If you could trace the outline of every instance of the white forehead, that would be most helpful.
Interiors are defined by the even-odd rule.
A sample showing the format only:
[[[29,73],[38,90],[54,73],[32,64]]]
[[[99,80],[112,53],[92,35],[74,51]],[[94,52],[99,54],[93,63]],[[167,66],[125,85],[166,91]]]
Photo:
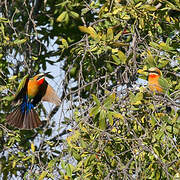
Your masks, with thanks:
[[[151,71],[157,71],[157,68],[153,67],[152,67],[148,70]]]
[[[44,76],[44,73],[40,73],[40,74],[37,75],[39,76]]]

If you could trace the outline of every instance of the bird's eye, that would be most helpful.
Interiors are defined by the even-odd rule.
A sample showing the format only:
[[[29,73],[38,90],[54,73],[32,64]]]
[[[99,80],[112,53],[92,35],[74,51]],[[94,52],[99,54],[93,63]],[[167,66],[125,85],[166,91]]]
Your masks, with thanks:
[[[155,71],[152,72],[159,75],[159,72]]]

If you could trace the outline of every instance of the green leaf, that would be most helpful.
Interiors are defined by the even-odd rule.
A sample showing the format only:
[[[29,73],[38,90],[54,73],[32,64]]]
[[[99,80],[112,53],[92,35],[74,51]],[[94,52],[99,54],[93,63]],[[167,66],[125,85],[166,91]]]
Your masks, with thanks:
[[[111,108],[112,106],[112,104],[115,100],[115,96],[116,98],[115,93],[110,94],[104,101],[104,103],[103,107],[107,110]]]
[[[139,92],[140,93],[137,93],[135,97],[136,99],[136,101],[141,101],[143,98],[143,93]]]
[[[171,47],[167,44],[163,42],[162,41],[159,45],[160,48],[166,51],[171,51],[175,49]]]
[[[96,106],[92,108],[91,107],[89,115],[90,117],[95,116],[100,112],[101,107],[100,106]]]
[[[130,98],[131,104],[138,105],[142,103],[141,101],[143,98],[143,93],[140,92],[135,95],[131,93]]]
[[[164,135],[164,131],[161,130],[160,132],[159,130],[158,134],[157,132],[155,136],[157,140],[160,140],[163,135]]]
[[[109,155],[107,156],[113,157],[114,156],[113,149],[111,147],[107,146],[104,151]]]
[[[85,161],[84,165],[86,168],[89,164],[90,165],[91,162],[95,159],[96,159],[95,154],[91,154],[93,155],[88,156]]]
[[[14,160],[12,164],[12,168],[15,168],[17,161],[18,160]]]
[[[100,102],[97,97],[93,94],[92,93],[93,100],[96,102],[97,106],[100,106]]]
[[[100,112],[99,123],[99,128],[103,130],[107,129],[106,128],[106,111],[105,110],[101,110]]]
[[[67,164],[66,170],[67,174],[67,176],[72,177],[72,169],[70,164]]]
[[[1,99],[2,100],[12,101],[14,98],[14,96],[6,96]]]
[[[24,153],[20,152],[18,152],[18,154],[20,157],[24,157],[26,155]]]
[[[158,67],[160,68],[164,68],[169,62],[169,60],[160,60],[159,59],[160,63]]]
[[[153,128],[156,124],[156,121],[154,117],[152,115],[150,121],[150,122]]]
[[[8,86],[5,86],[1,85],[0,88],[0,92],[8,88],[6,87]],[[7,97],[7,96],[6,95],[6,97]]]
[[[31,59],[35,61],[38,60],[38,57],[32,56],[32,58]]]
[[[114,60],[116,65],[120,65],[121,61],[120,60],[117,56],[113,55],[112,56],[113,60]]]
[[[175,90],[180,90],[180,82],[177,86],[176,84]]]
[[[16,79],[17,77],[17,75],[13,76],[12,76],[8,79],[12,81]]]
[[[70,11],[70,15],[74,18],[76,19],[79,18],[79,14],[73,11]]]
[[[109,28],[107,31],[107,39],[109,40],[113,40],[114,37],[112,28]]]
[[[155,66],[155,59],[150,51],[148,51],[147,54],[147,58],[144,60],[148,62],[147,63],[152,67]]]
[[[31,156],[31,164],[34,164],[35,162],[35,156]]]
[[[53,160],[50,160],[48,164],[48,168],[52,168],[55,164],[56,163],[56,159],[51,159]]]
[[[88,145],[87,144],[85,141],[81,140],[80,143],[81,141],[81,147],[83,148],[87,148]]]
[[[32,156],[28,156],[24,158],[23,157],[22,161],[26,161],[32,158],[30,157]]]
[[[112,127],[113,125],[113,121],[112,112],[108,111],[107,116],[109,120],[109,123]]]
[[[38,180],[43,180],[46,176],[48,173],[48,171],[43,171],[40,176]]]
[[[122,63],[125,63],[127,59],[126,56],[122,51],[118,50],[118,56]]]
[[[121,113],[115,112],[116,111],[110,113],[116,118],[119,119],[124,120],[124,118]]]
[[[97,36],[97,34],[95,30],[91,27],[79,26],[79,30],[82,32],[90,34],[92,38],[96,38]]]
[[[147,11],[156,11],[157,10],[155,6],[148,5],[146,4],[147,5],[143,5],[139,8],[141,9],[145,9]]]
[[[64,160],[61,160],[61,166],[64,170],[65,168],[65,164]]]
[[[154,42],[150,42],[150,46],[152,46],[154,48],[158,48],[160,46],[158,44]]]
[[[90,33],[91,37],[96,38],[97,37],[97,33],[96,32],[94,29],[95,28],[89,27],[88,28],[88,29]]]
[[[140,18],[139,21],[139,25],[140,29],[143,29],[144,27],[144,18]]]
[[[78,161],[82,160],[81,159],[81,155],[79,153],[75,152],[73,152],[73,157]]]
[[[142,2],[140,2],[134,6],[136,7],[134,8],[137,8],[141,6],[142,4]]]
[[[61,40],[64,47],[67,48],[68,48],[68,44],[66,40],[67,39],[63,39]]]
[[[35,152],[35,147],[33,143],[31,143],[31,148],[32,152]]]
[[[24,43],[28,40],[26,39],[19,39],[21,40],[17,39],[12,43],[19,45]]]
[[[66,18],[68,15],[67,11],[63,11],[58,17],[56,20],[58,22],[64,22]]]
[[[70,71],[70,75],[73,77],[75,75],[77,68],[75,65],[74,67],[72,67]]]

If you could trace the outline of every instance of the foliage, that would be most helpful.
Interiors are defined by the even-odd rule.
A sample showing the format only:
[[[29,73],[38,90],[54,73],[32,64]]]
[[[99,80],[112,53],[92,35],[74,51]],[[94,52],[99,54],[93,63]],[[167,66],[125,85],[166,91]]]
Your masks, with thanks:
[[[101,0],[93,1],[69,0],[25,1],[6,1],[0,2],[1,7],[0,30],[0,108],[0,177],[7,179],[14,177],[25,179],[67,179],[171,179],[179,178],[179,140],[180,119],[179,114],[180,87],[179,24],[180,4],[178,0],[172,1],[118,0]],[[28,73],[32,75],[44,70],[49,72],[48,66],[63,64],[61,72],[66,74],[62,79],[63,86],[61,114],[45,126],[32,131],[20,130],[6,126],[5,118],[11,107],[11,97],[16,90],[20,79]],[[143,70],[155,66],[162,70],[163,75],[171,84],[170,92],[163,94],[152,93],[147,88],[137,82],[147,77]],[[40,104],[38,111],[42,118],[50,116]],[[52,43],[58,48],[52,48]]]

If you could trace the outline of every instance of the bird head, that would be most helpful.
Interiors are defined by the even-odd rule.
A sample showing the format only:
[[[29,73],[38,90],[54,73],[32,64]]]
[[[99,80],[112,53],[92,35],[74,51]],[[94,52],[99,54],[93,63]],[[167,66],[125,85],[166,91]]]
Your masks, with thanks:
[[[50,74],[49,73],[49,72],[45,73],[42,73],[38,74],[35,76],[34,76],[33,80],[37,82],[38,85],[42,85],[44,83],[46,75]]]
[[[158,77],[156,76],[160,77],[162,75],[161,71],[157,68],[156,67],[152,67],[149,69],[144,71],[149,73],[149,77]]]
[[[33,80],[37,81],[38,85],[44,84],[43,83],[44,81],[46,76],[49,72],[45,73],[42,73],[38,74],[35,76],[34,76]]]
[[[45,74],[43,73],[39,74],[34,77],[35,82],[36,80],[38,85],[44,84],[43,83],[45,79]]]

